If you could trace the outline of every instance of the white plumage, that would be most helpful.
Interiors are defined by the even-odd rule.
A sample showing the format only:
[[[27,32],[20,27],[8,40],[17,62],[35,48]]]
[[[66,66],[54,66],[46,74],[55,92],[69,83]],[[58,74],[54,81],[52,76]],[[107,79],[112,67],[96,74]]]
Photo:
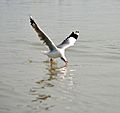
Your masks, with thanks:
[[[65,66],[66,66],[68,62],[66,57],[65,54],[65,50],[69,47],[74,45],[79,35],[79,31],[72,32],[64,41],[57,46],[56,46],[50,38],[40,29],[31,16],[30,17],[30,21],[31,25],[33,28],[37,33],[41,41],[42,39],[44,44],[45,43],[48,47],[50,51],[45,54],[51,59],[51,63],[52,61],[52,59],[56,58],[60,58],[65,62]]]

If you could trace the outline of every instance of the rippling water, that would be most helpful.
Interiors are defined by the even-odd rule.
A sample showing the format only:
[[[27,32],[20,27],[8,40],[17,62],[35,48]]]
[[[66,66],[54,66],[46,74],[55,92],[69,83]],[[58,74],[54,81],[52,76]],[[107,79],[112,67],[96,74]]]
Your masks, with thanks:
[[[119,113],[120,109],[120,48],[120,2],[116,0],[51,0],[0,0],[0,12],[1,16],[0,21],[0,113],[38,113],[42,112],[47,113],[57,113],[55,112],[64,113]],[[32,29],[29,23],[29,15],[32,15],[41,27],[51,38],[57,44],[70,34],[74,30],[80,30],[80,36],[77,42],[74,47],[70,48],[67,52],[67,56],[69,61],[69,66],[66,68],[59,68],[62,64],[61,60],[57,59],[57,65],[51,68],[49,65],[48,58],[44,56],[42,52],[47,50],[43,44],[39,42],[39,40]]]

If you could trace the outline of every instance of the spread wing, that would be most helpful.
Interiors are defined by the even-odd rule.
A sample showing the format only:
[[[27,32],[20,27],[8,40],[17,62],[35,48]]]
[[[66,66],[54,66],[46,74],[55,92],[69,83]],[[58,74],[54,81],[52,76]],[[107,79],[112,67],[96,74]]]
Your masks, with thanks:
[[[57,48],[50,38],[41,30],[31,16],[30,17],[30,22],[33,29],[37,32],[38,36],[40,39],[41,40],[43,40],[43,44],[44,43],[48,46],[51,51],[56,49]]]
[[[66,49],[69,47],[73,46],[75,43],[79,35],[79,31],[74,32],[76,33],[73,32],[60,44],[56,47]]]

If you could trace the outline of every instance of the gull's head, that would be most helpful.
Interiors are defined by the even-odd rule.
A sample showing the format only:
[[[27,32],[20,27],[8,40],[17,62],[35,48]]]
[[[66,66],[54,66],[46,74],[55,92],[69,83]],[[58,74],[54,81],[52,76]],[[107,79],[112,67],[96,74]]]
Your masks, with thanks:
[[[75,35],[76,33],[79,37],[79,31],[75,31]]]

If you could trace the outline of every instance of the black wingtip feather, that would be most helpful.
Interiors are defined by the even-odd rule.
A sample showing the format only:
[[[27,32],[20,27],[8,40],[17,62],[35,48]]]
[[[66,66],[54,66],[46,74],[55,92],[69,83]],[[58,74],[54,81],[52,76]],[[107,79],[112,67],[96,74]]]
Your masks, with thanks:
[[[78,35],[76,33],[72,32],[69,36],[70,37],[72,37],[76,39],[78,38]]]
[[[32,26],[36,23],[35,22],[32,18],[32,16],[30,16],[30,22]]]

